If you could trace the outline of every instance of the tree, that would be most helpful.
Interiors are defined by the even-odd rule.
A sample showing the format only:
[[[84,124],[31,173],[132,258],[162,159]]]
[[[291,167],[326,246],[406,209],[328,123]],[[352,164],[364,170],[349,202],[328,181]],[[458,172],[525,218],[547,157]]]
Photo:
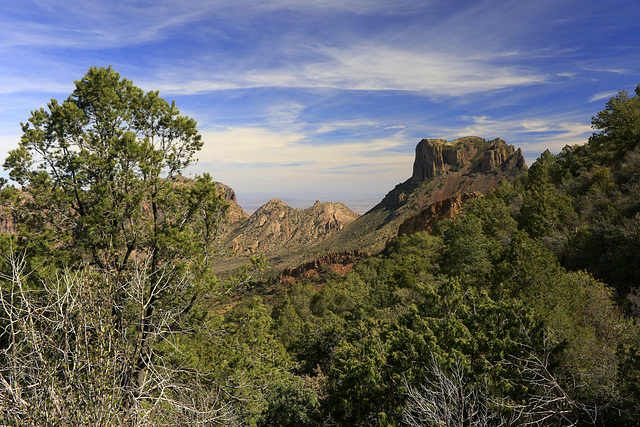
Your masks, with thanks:
[[[116,297],[123,289],[136,297],[143,294],[148,281],[142,272],[138,278],[122,283],[95,271],[62,271],[57,279],[43,282],[40,290],[31,289],[26,280],[25,261],[8,255],[5,259],[10,263],[12,275],[0,275],[0,333],[3,337],[0,353],[0,419],[4,424],[19,426],[99,426],[198,425],[231,424],[234,420],[231,405],[220,400],[216,389],[206,385],[198,371],[185,364],[172,364],[165,347],[175,346],[175,333],[169,326],[180,319],[178,310],[164,313],[166,325],[156,325],[146,342],[156,344],[148,348],[149,360],[142,375],[130,383],[125,382],[130,372],[132,359],[141,343],[140,336],[125,332],[112,322],[114,311],[123,309]],[[131,315],[140,315],[140,306],[129,301],[125,306],[133,311]],[[127,326],[133,331],[137,326],[131,321]]]
[[[600,132],[592,135],[589,141],[590,147],[594,154],[602,163],[606,164],[612,161],[618,161],[628,152],[637,147],[640,140],[640,83],[635,90],[635,96],[629,97],[628,91],[622,91],[607,102],[605,109],[592,118],[592,127]]]
[[[76,82],[76,88],[68,99],[61,103],[54,99],[44,108],[34,111],[26,124],[22,124],[23,133],[19,148],[11,151],[4,164],[12,179],[22,186],[24,195],[14,208],[14,219],[19,232],[33,242],[38,241],[37,249],[66,253],[65,262],[70,265],[90,265],[109,270],[124,271],[133,263],[141,264],[149,256],[154,268],[169,260],[199,252],[203,242],[211,238],[215,230],[214,226],[224,207],[209,176],[198,177],[195,185],[187,185],[179,179],[179,173],[193,162],[195,153],[203,145],[194,120],[180,115],[174,103],[169,104],[155,92],[145,93],[110,68],[102,69],[92,68],[82,80]]]
[[[144,92],[110,68],[91,68],[83,78],[75,83],[75,91],[62,103],[54,99],[44,108],[34,111],[26,124],[22,124],[23,135],[18,148],[11,151],[4,164],[12,179],[23,187],[19,190],[9,188],[4,190],[15,229],[14,249],[5,249],[5,257],[16,259],[14,252],[20,252],[26,262],[23,275],[10,274],[11,279],[3,284],[3,298],[13,295],[8,283],[22,280],[40,314],[52,299],[51,288],[63,270],[82,273],[87,279],[69,282],[67,292],[76,298],[83,292],[91,296],[90,305],[104,304],[104,286],[109,285],[109,313],[99,314],[108,317],[113,351],[117,351],[117,398],[123,409],[141,407],[143,398],[159,393],[157,385],[166,381],[169,374],[159,344],[186,330],[202,296],[212,292],[216,280],[209,270],[215,253],[213,243],[217,224],[224,216],[227,206],[216,191],[215,184],[207,174],[188,180],[180,176],[181,171],[194,162],[194,155],[203,145],[194,120],[181,115],[175,105],[162,99],[157,92]],[[94,339],[101,333],[94,321],[85,331]],[[46,315],[35,323],[35,328],[45,325]],[[25,304],[19,297],[10,304]]]

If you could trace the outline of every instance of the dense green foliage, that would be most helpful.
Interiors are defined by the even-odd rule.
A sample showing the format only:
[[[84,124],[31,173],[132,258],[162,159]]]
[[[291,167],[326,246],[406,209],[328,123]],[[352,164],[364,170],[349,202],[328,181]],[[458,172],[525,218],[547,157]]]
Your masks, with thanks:
[[[9,153],[4,166],[21,188],[8,187],[2,191],[3,210],[15,228],[15,233],[1,236],[2,242],[2,341],[3,409],[6,421],[20,424],[22,415],[30,414],[35,425],[78,424],[94,418],[80,419],[109,400],[109,423],[157,420],[150,409],[156,401],[159,413],[169,418],[164,403],[179,402],[196,390],[177,386],[164,347],[190,328],[192,323],[202,317],[202,297],[218,286],[210,272],[215,253],[214,239],[217,222],[223,218],[227,205],[216,192],[215,184],[207,174],[185,182],[178,174],[193,161],[202,144],[193,119],[180,115],[177,109],[153,92],[145,93],[111,69],[90,69],[69,97],[61,103],[53,99],[46,108],[35,110],[23,128],[20,146]],[[196,412],[202,411],[197,403],[182,403]],[[67,407],[59,406],[63,401],[78,402]],[[94,388],[96,378],[107,385]]]
[[[640,85],[633,97],[621,92],[592,121],[598,131],[585,146],[566,147],[557,156],[546,151],[517,181],[504,184],[467,207],[463,216],[440,222],[434,234],[419,233],[394,239],[384,251],[357,263],[344,275],[327,268],[318,278],[300,278],[276,294],[238,298],[222,298],[231,285],[217,281],[209,271],[215,257],[213,237],[226,209],[208,175],[190,180],[177,178],[202,145],[194,123],[152,92],[144,93],[109,69],[91,69],[68,100],[32,113],[19,148],[11,152],[4,165],[23,187],[2,190],[3,212],[13,218],[17,232],[2,237],[0,344],[1,422],[10,425],[212,425],[301,426],[324,425],[366,426],[427,425],[637,425],[640,421],[640,290],[640,226]],[[249,271],[230,280],[247,285]]]
[[[634,98],[620,92],[592,121],[598,131],[585,146],[566,147],[558,156],[547,151],[515,183],[506,183],[468,207],[465,216],[441,222],[435,234],[396,238],[384,252],[359,264],[345,278],[327,274],[319,292],[304,280],[290,287],[273,310],[277,335],[299,362],[298,373],[318,377],[324,384],[315,420],[343,425],[395,425],[399,424],[434,425],[566,424],[633,425],[639,422],[637,394],[639,329],[637,324],[640,245],[637,222],[640,218],[640,85]],[[454,420],[443,415],[447,408],[463,406],[462,394],[474,402]]]

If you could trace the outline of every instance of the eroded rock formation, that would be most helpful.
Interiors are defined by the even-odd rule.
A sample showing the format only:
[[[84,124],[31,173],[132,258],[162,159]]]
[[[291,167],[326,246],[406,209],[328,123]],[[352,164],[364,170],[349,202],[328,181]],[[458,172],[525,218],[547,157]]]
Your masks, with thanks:
[[[272,253],[294,251],[314,244],[341,230],[359,216],[347,208],[344,204],[318,201],[311,207],[303,210],[290,207],[278,199],[272,199],[253,213],[250,217],[236,223],[233,229],[227,233],[226,238],[231,245],[233,250],[241,254]]]
[[[216,188],[219,193],[223,195],[224,199],[229,203],[228,217],[228,221],[232,223],[250,217],[239,205],[237,199],[235,191],[230,187],[220,182],[216,182]]]
[[[370,257],[372,253],[356,250],[352,251],[348,251],[332,253],[323,256],[294,268],[283,269],[282,276],[300,277],[311,271],[317,271],[324,267],[336,266],[334,271],[339,272],[343,272],[343,270],[349,270],[355,263],[357,261],[364,258]]]

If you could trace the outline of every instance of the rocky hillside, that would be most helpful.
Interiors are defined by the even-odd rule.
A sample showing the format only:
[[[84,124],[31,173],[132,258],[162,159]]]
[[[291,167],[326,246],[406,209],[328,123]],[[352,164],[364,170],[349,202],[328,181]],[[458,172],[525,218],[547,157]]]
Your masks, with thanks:
[[[411,177],[391,190],[379,204],[360,217],[341,203],[316,203],[313,207],[303,210],[291,208],[277,199],[271,200],[248,218],[228,225],[230,230],[221,237],[227,247],[232,247],[237,254],[235,258],[228,257],[219,264],[219,271],[227,271],[238,265],[250,255],[264,254],[274,272],[297,266],[330,253],[351,253],[355,251],[375,252],[381,250],[390,239],[401,233],[411,233],[422,230],[430,230],[438,220],[456,216],[464,205],[499,185],[500,181],[513,179],[527,168],[521,151],[499,139],[488,141],[478,137],[465,137],[449,142],[442,139],[424,139],[418,143]]]
[[[418,143],[411,177],[391,190],[380,203],[336,235],[328,239],[315,248],[315,254],[358,249],[375,252],[382,249],[389,239],[397,235],[400,225],[405,221],[435,203],[468,193],[476,192],[483,194],[505,180],[513,179],[527,167],[521,150],[507,144],[501,139],[487,140],[477,137],[465,137],[449,142],[442,139],[423,139]]]
[[[434,203],[416,215],[410,217],[399,225],[398,235],[408,235],[423,231],[433,232],[436,223],[444,219],[456,218],[464,211],[464,207],[469,203],[484,195],[476,191],[453,196],[444,200]]]
[[[341,203],[324,202],[317,201],[313,206],[306,209],[298,209],[290,207],[278,199],[272,199],[253,213],[250,217],[229,224],[228,230],[221,238],[225,245],[233,250],[240,257],[262,254],[277,264],[278,259],[298,255],[306,248],[324,240],[339,231],[360,216]]]
[[[216,187],[218,192],[223,195],[224,199],[229,203],[228,218],[228,223],[234,223],[238,221],[243,220],[249,217],[249,216],[239,205],[237,201],[237,197],[234,190],[230,187],[220,182],[216,182]]]

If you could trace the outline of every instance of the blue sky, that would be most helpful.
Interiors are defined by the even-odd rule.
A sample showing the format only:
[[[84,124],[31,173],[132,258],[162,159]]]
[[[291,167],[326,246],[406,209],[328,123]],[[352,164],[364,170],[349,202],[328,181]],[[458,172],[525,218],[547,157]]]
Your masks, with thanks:
[[[45,106],[50,98],[65,99],[90,66],[110,66],[145,90],[160,90],[161,96],[175,100],[182,113],[197,119],[205,144],[191,173],[207,172],[236,190],[241,205],[250,211],[275,196],[296,207],[309,207],[315,200],[342,201],[360,213],[380,200],[392,187],[410,176],[415,146],[421,138],[453,138],[474,135],[489,139],[499,137],[523,150],[530,164],[545,148],[557,153],[566,144],[584,143],[592,132],[590,118],[604,108],[607,99],[621,90],[633,91],[640,80],[640,3],[636,0],[520,1],[390,0],[233,0],[118,0],[104,1],[80,0],[0,1],[0,156],[18,145],[21,123],[27,120],[31,111]]]

